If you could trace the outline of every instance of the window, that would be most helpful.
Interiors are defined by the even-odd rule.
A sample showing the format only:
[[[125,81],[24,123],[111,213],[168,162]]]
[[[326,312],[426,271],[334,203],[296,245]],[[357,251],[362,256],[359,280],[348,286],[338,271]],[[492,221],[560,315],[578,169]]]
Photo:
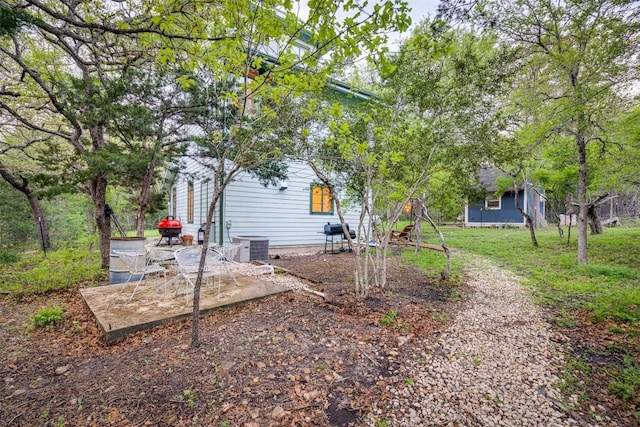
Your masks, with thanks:
[[[173,218],[177,218],[177,189],[175,185],[174,185],[172,189],[172,198],[171,196],[172,202],[172,214]]]
[[[486,199],[485,200],[485,210],[500,210],[501,208],[501,197],[500,197],[491,196]]]
[[[193,223],[194,219],[194,189],[193,182],[188,182],[187,195],[187,222],[189,223]]]
[[[311,205],[310,214],[324,214],[328,215],[333,214],[333,204],[329,189],[327,186],[319,184],[311,184]]]

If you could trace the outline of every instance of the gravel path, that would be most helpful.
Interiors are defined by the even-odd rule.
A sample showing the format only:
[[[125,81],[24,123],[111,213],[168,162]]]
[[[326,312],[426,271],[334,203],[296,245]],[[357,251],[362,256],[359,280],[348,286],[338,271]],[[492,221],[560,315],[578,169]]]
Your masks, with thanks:
[[[390,411],[381,410],[377,417],[389,419],[389,426],[585,426],[585,422],[573,419],[560,408],[558,401],[561,397],[554,385],[557,381],[556,373],[564,363],[560,348],[552,341],[553,333],[515,276],[483,260],[475,260],[469,271],[471,291],[463,309],[436,341],[425,344],[421,357],[408,367],[407,374],[414,384],[390,391],[395,397],[391,402]]]

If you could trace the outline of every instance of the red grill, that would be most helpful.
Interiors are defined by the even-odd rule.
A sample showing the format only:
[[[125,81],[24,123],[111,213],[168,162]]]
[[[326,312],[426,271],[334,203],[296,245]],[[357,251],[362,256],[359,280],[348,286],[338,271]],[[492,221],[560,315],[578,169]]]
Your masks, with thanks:
[[[167,216],[166,218],[159,221],[158,226],[158,231],[162,237],[156,246],[161,244],[163,238],[167,238],[171,247],[172,245],[172,238],[179,237],[182,231],[182,226],[180,221],[173,218],[173,216]]]

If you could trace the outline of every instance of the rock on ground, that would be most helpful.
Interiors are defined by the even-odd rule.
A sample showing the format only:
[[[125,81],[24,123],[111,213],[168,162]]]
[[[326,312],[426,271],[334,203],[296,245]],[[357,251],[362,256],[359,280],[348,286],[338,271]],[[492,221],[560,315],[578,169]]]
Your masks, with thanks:
[[[515,276],[483,260],[475,260],[469,272],[471,291],[464,308],[437,340],[430,339],[423,342],[422,356],[408,367],[406,381],[390,390],[394,397],[386,409],[382,408],[370,415],[368,421],[374,426],[382,419],[395,426],[429,426],[433,425],[472,426],[566,426],[585,425],[584,421],[574,419],[562,409],[560,392],[556,388],[558,378],[556,374],[563,365],[562,351],[552,339],[554,333]]]

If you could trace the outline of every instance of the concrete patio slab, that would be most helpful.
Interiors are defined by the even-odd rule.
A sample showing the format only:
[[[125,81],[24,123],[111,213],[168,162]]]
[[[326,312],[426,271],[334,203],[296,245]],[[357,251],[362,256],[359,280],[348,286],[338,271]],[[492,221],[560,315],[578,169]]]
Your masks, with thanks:
[[[186,294],[185,280],[177,280],[165,290],[156,290],[165,282],[148,279],[142,282],[130,303],[129,299],[134,288],[134,284],[119,284],[80,289],[80,293],[104,334],[104,339],[108,344],[118,341],[133,333],[188,318],[192,315],[193,294]],[[239,287],[228,277],[222,277],[219,296],[217,288],[202,286],[200,300],[200,314],[204,315],[218,309],[288,291],[288,288],[266,280],[235,274]]]

